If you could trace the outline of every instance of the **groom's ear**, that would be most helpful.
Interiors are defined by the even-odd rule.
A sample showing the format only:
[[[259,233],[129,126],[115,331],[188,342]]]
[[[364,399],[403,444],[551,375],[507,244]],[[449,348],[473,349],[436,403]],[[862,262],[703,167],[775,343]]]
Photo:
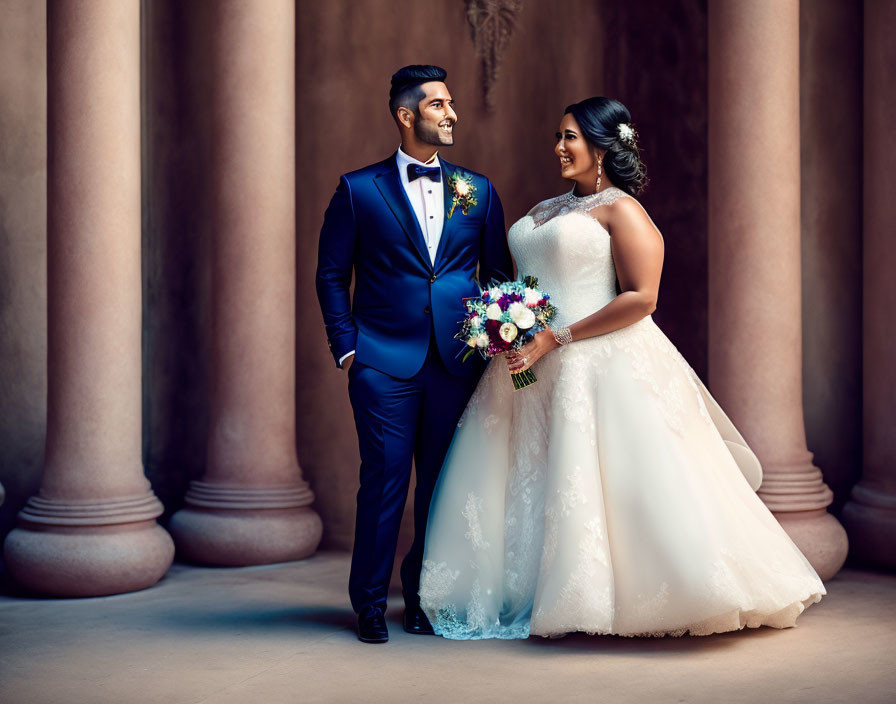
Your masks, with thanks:
[[[414,113],[406,107],[401,106],[396,111],[396,118],[401,126],[409,129],[413,126],[414,120]]]

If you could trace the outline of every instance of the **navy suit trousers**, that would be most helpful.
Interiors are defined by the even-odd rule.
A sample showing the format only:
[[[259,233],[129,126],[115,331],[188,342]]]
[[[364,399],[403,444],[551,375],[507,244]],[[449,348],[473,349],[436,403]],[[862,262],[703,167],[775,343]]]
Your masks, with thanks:
[[[479,379],[479,374],[456,376],[449,373],[439,355],[433,336],[423,368],[410,379],[399,379],[353,360],[349,372],[349,393],[358,434],[361,462],[354,545],[349,584],[351,602],[355,612],[370,604],[385,605],[413,463],[416,468],[416,487],[414,499],[414,542],[401,567],[402,590],[406,605],[419,603],[418,591],[427,519],[434,486],[460,417]],[[482,364],[479,360],[469,359],[466,364]]]

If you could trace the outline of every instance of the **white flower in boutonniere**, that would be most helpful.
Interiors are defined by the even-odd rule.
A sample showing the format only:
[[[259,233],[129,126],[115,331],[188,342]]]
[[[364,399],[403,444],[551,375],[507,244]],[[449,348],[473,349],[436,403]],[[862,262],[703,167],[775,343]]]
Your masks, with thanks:
[[[452,203],[448,216],[449,220],[452,216],[456,207],[460,206],[462,213],[466,216],[470,208],[478,204],[478,202],[475,196],[476,189],[471,175],[462,175],[456,172],[451,174],[448,178],[448,182],[452,190]]]

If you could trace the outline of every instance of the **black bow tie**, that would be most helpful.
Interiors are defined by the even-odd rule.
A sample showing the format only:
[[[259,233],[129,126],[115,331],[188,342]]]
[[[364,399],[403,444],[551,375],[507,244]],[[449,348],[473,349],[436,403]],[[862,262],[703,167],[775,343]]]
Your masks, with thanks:
[[[421,177],[427,177],[436,182],[441,182],[441,170],[439,166],[428,167],[413,163],[409,163],[407,166],[407,172],[409,183]]]

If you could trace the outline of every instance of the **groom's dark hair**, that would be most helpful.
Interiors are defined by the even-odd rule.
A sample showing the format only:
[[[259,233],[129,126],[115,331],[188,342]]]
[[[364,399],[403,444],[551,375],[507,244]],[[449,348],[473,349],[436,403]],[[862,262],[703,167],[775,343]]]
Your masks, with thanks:
[[[443,68],[433,65],[409,65],[398,70],[392,75],[389,99],[389,108],[393,118],[397,120],[396,112],[399,107],[405,107],[413,113],[415,117],[419,117],[418,105],[425,95],[421,85],[428,82],[437,81],[444,82],[447,72]]]

